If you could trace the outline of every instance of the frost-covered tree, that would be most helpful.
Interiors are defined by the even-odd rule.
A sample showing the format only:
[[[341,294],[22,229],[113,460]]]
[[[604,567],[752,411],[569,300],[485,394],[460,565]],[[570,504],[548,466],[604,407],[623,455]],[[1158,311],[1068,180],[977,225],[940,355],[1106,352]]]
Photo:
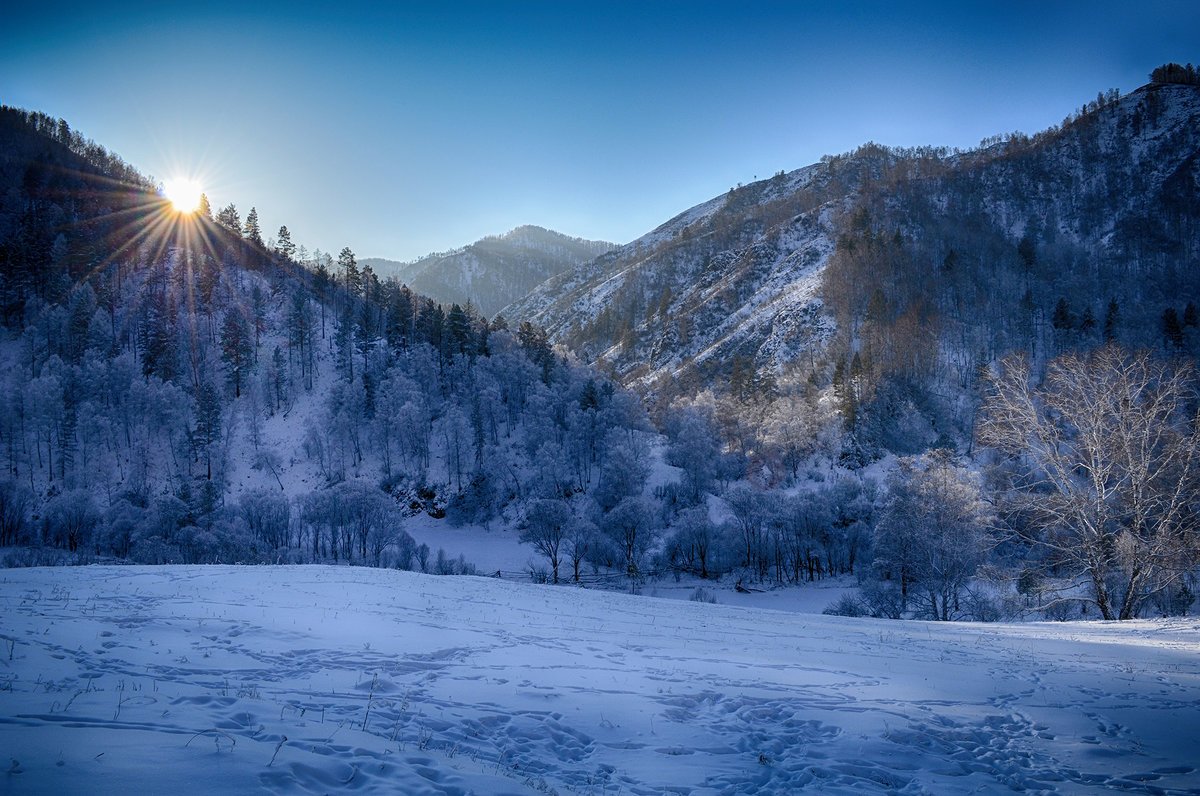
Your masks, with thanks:
[[[238,508],[248,527],[252,536],[259,540],[271,551],[287,546],[291,512],[290,504],[285,495],[278,490],[262,489],[245,491],[239,500]]]
[[[891,582],[901,594],[901,605],[917,604],[921,615],[945,621],[956,618],[960,609],[960,598],[987,551],[991,508],[983,501],[975,475],[955,463],[947,451],[937,450],[920,456],[901,459],[897,470],[888,481],[888,497],[875,533],[873,570],[877,578]]]
[[[649,475],[649,451],[645,441],[638,435],[614,429],[606,439],[604,460],[595,496],[601,507],[607,510],[611,509],[624,499],[640,495]]]
[[[721,547],[722,538],[717,527],[713,522],[705,505],[680,511],[670,527],[671,537],[668,545],[667,556],[669,563],[678,568],[695,574],[702,578],[706,579],[717,572],[718,558],[722,552]]]
[[[684,411],[674,425],[672,442],[668,451],[668,462],[682,470],[682,489],[686,500],[692,504],[700,502],[704,493],[711,488],[716,471],[716,466],[721,450],[716,431],[704,415],[694,411]]]
[[[62,493],[48,500],[44,509],[44,542],[59,547],[64,547],[73,552],[89,542],[93,531],[100,520],[101,516],[91,492],[85,489],[74,489]]]
[[[33,494],[30,489],[13,478],[7,476],[0,479],[0,547],[17,544],[26,540],[30,509],[33,505]]]
[[[602,527],[613,544],[620,557],[619,562],[629,578],[639,578],[642,572],[645,557],[657,539],[659,531],[655,523],[656,510],[653,504],[645,497],[625,497],[604,516]]]

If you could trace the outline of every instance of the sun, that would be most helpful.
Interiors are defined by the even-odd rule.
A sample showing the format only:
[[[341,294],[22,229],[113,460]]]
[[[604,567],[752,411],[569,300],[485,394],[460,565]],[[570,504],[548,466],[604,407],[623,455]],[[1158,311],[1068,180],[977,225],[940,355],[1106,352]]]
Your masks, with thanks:
[[[176,212],[184,214],[191,214],[200,209],[202,189],[196,181],[185,178],[175,178],[165,182],[163,188],[164,195],[171,203]]]

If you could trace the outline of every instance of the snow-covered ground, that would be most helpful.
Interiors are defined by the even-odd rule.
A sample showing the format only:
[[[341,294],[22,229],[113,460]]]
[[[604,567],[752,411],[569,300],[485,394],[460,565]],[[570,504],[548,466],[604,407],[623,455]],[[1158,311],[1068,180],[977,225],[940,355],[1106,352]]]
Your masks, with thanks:
[[[1013,791],[1185,793],[1200,790],[1200,620],[1018,625],[938,624],[839,618],[466,577],[438,577],[386,570],[312,567],[100,567],[0,571],[0,789],[4,793],[372,792],[414,794],[730,794],[816,792],[988,793]]]

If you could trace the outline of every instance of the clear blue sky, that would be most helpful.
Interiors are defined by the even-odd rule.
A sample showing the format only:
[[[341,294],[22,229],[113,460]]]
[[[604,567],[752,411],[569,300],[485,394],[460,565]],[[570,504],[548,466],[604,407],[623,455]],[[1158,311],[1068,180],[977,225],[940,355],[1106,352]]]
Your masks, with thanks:
[[[992,133],[1043,129],[1107,88],[1132,90],[1161,62],[1200,61],[1200,2],[1061,2],[941,3],[625,2],[395,3],[387,10],[360,4],[57,3],[50,0],[7,9],[0,27],[0,101],[60,117],[160,181],[181,172],[201,175],[214,205],[257,206],[265,233],[287,223],[297,242],[335,252],[347,244],[360,255],[408,259],[532,222],[582,237],[627,242],[681,211],[733,186],[874,140],[885,144],[971,146]]]

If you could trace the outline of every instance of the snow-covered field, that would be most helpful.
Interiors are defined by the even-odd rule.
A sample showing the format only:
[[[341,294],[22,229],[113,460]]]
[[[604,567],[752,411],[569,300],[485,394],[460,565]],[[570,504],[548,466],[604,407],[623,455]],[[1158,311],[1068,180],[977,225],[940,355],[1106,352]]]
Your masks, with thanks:
[[[314,567],[98,567],[0,571],[0,793],[375,792],[413,794],[730,794],[816,792],[962,793],[1127,791],[1157,793],[1200,792],[1200,620],[1008,625],[937,624],[840,618],[463,577],[435,577],[395,571]]]

